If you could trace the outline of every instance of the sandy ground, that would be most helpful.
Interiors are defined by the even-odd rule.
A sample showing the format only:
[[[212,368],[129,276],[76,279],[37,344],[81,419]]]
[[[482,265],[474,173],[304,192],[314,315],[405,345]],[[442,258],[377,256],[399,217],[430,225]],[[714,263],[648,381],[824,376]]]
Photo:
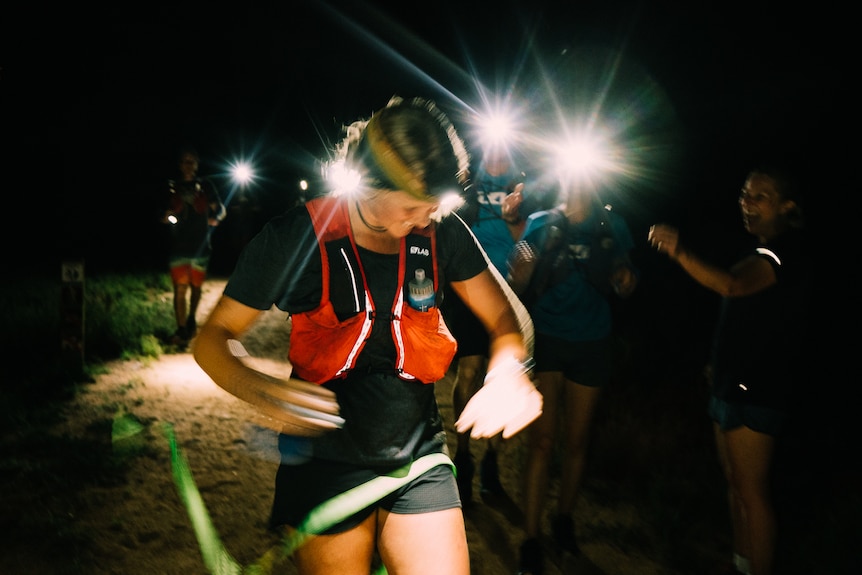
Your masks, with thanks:
[[[205,565],[193,524],[174,477],[167,428],[174,432],[181,457],[185,458],[207,512],[227,554],[243,567],[258,561],[276,542],[267,534],[266,527],[276,469],[274,433],[254,426],[252,408],[219,388],[202,372],[188,352],[163,355],[154,361],[115,361],[76,399],[63,433],[78,434],[109,412],[143,424],[140,432],[115,444],[115,450],[145,444],[145,455],[134,457],[126,484],[94,487],[84,495],[85,504],[76,517],[78,527],[97,535],[92,574],[204,574],[213,572]],[[517,549],[523,537],[517,505],[511,501],[490,503],[480,499],[477,473],[474,503],[465,513],[473,575],[503,575],[516,573]],[[582,542],[583,558],[550,564],[547,573],[655,575],[671,573],[644,557],[628,555],[612,543]],[[285,354],[289,325],[286,315],[274,309],[267,314],[242,341],[263,370],[277,370]],[[584,500],[575,519],[629,528],[639,520],[632,509],[599,507]],[[523,435],[512,438],[501,459],[501,481],[516,502],[519,490],[518,454],[523,448]],[[450,431],[450,446],[454,448],[450,375],[437,384],[437,399]],[[205,318],[225,283],[214,279],[205,285],[205,299],[198,317]],[[48,556],[30,558],[28,573],[58,573]],[[275,573],[290,575],[296,571],[288,560],[278,565]],[[478,442],[474,450],[477,463],[485,446]]]

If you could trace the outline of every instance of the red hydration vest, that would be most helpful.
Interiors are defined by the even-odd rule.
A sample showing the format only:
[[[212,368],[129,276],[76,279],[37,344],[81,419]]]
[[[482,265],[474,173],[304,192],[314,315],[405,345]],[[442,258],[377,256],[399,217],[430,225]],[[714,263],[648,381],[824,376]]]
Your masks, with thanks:
[[[347,202],[343,198],[326,197],[312,199],[306,203],[319,245],[322,265],[322,294],[319,306],[311,311],[292,314],[289,359],[296,374],[305,380],[320,383],[346,377],[355,366],[377,316],[350,224]],[[434,291],[438,292],[438,274],[436,252],[436,236],[433,224],[422,230],[414,229],[407,237],[402,238],[399,253],[398,289],[391,307],[391,331],[396,350],[394,370],[401,379],[433,383],[443,378],[454,356],[457,345],[436,306],[422,312],[405,303],[406,277],[413,278],[416,268],[433,269]],[[331,298],[330,261],[337,261],[345,266],[356,280],[361,279],[362,294],[354,289],[354,307],[358,313],[339,322]]]

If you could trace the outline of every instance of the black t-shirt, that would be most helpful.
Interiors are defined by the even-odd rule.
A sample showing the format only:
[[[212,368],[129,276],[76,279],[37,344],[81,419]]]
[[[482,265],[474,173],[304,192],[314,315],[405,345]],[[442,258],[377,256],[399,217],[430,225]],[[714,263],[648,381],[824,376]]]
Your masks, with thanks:
[[[253,308],[267,310],[275,305],[284,312],[293,313],[312,310],[319,305],[322,289],[320,252],[307,209],[303,206],[299,206],[271,220],[245,248],[226,287],[225,294]],[[475,276],[487,267],[485,257],[472,234],[461,219],[454,214],[443,218],[437,225],[437,248],[439,283],[438,290],[451,281],[462,281]],[[365,269],[374,268],[379,273],[368,273],[369,288],[376,302],[391,302],[391,295],[376,295],[382,290],[391,289],[397,270],[397,255],[373,254],[359,247]],[[396,262],[394,267],[385,263],[388,258]],[[388,280],[386,267],[390,267]]]
[[[445,438],[432,385],[402,380],[392,373],[362,373],[357,369],[345,379],[324,384],[336,393],[345,425],[343,429],[325,434],[312,442],[315,456],[374,468],[387,469],[405,464],[413,458],[443,449]],[[245,248],[225,289],[225,295],[256,309],[267,310],[274,305],[291,314],[313,309],[319,305],[322,292],[320,252],[307,209],[299,206],[270,221]],[[437,224],[438,293],[447,282],[467,280],[488,267],[484,255],[469,230],[460,218],[451,214]],[[359,252],[373,300],[386,309],[390,306],[397,288],[398,254],[378,254],[360,248]],[[381,323],[373,332],[356,365],[379,365],[380,359],[394,366],[394,349],[389,323]]]
[[[221,204],[219,193],[211,181],[201,178],[196,178],[190,181],[170,180],[168,206],[175,213],[176,223],[170,226],[171,234],[170,257],[207,258],[211,253],[209,219],[215,215],[210,208],[211,203]]]
[[[775,270],[777,283],[758,293],[743,297],[727,297],[723,299],[714,339],[712,357],[714,381],[713,394],[728,401],[770,407],[783,410],[792,408],[805,370],[809,339],[810,257],[804,235],[798,231],[792,231],[784,234],[768,245],[755,245],[755,252],[769,261]]]

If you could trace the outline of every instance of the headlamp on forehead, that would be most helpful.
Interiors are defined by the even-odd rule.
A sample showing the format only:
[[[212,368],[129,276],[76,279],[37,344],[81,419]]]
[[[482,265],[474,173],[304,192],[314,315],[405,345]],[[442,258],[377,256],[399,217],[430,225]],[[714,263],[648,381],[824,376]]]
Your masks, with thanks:
[[[404,162],[388,141],[379,124],[378,115],[373,115],[366,127],[365,137],[373,160],[383,173],[398,189],[406,192],[418,199],[426,201],[434,199],[427,194],[427,188],[425,184]]]

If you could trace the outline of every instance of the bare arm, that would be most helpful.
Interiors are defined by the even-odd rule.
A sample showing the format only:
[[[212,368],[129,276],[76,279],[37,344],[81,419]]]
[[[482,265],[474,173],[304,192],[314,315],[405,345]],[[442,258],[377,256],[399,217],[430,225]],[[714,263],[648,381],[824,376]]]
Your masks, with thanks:
[[[222,296],[206,322],[200,329],[194,347],[194,358],[216,384],[235,396],[255,406],[261,413],[261,423],[277,431],[295,435],[315,435],[341,426],[337,401],[331,391],[321,386],[282,374],[281,378],[266,374],[252,368],[242,361],[242,346],[237,343],[239,339],[261,314],[260,310],[249,307],[227,296]]]
[[[219,201],[210,203],[210,208],[211,214],[208,220],[209,226],[218,226],[227,216],[226,206]]]
[[[520,360],[526,360],[530,355],[523,341],[519,323],[512,307],[497,281],[488,268],[484,271],[468,281],[450,283],[452,288],[483,324],[488,332],[490,341],[488,370],[493,369],[495,359],[505,354],[513,356]]]
[[[733,297],[746,296],[763,290],[776,283],[775,271],[765,258],[752,255],[745,258],[728,269],[721,268],[705,261],[680,244],[678,230],[668,225],[659,224],[650,227],[648,239],[657,250],[666,254],[675,261],[698,283],[724,297]]]
[[[532,362],[516,313],[501,286],[502,278],[498,279],[487,269],[470,280],[451,283],[452,288],[479,319],[487,329],[490,341],[488,370],[483,387],[469,400],[456,424],[456,428],[461,434],[471,429],[471,438],[491,437],[501,432],[505,439],[517,433],[538,417],[542,410],[542,397],[531,381],[526,362]]]

